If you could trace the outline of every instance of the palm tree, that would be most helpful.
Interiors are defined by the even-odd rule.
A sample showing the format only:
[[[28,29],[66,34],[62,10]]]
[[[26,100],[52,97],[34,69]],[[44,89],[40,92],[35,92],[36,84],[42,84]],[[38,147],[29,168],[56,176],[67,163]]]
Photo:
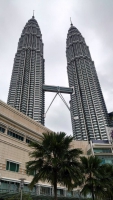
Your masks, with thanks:
[[[87,194],[91,194],[92,195],[92,199],[94,200],[96,195],[95,196],[96,190],[96,186],[99,185],[100,181],[100,179],[98,183],[97,175],[101,165],[101,161],[102,162],[98,157],[94,156],[89,156],[91,157],[86,158],[88,157],[81,157],[81,159],[84,171],[84,185],[82,190],[81,192],[85,197]]]
[[[98,187],[102,187],[100,188],[99,189],[99,195],[98,194],[97,192],[97,195],[100,199],[100,196],[102,200],[105,199],[106,199],[112,200],[113,198],[113,165],[111,164],[103,164],[105,165],[101,165],[99,170],[98,177],[99,181],[100,179],[100,183],[96,189],[96,190],[98,193],[98,188]]]
[[[81,192],[85,197],[87,194],[91,194],[93,200],[96,198],[96,199],[103,200],[109,197],[109,199],[111,198],[112,200],[113,194],[112,190],[113,186],[113,166],[111,165],[106,164],[102,165],[102,160],[95,156],[91,156],[87,158],[85,157],[81,157],[82,164],[84,169],[84,185],[82,190]]]
[[[66,136],[66,134],[62,132],[58,133],[49,132],[51,133],[43,133],[43,137],[41,143],[33,142],[29,145],[31,146],[33,150],[31,154],[30,152],[30,156],[33,160],[29,161],[26,165],[27,173],[30,174],[34,171],[36,171],[36,173],[33,178],[30,184],[31,189],[35,183],[36,184],[39,180],[46,181],[50,182],[53,185],[54,189],[54,199],[57,200],[57,183],[59,183],[64,185],[69,188],[68,189],[73,187],[73,186],[75,182],[77,186],[78,185],[81,178],[80,163],[78,160],[80,155],[81,153],[82,155],[82,150],[78,149],[72,149],[71,150],[70,145],[73,139],[74,138],[70,136]]]

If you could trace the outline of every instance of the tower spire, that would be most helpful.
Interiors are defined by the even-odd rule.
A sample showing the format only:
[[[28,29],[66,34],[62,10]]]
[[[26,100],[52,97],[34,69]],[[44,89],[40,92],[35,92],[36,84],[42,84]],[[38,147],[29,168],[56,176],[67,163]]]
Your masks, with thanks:
[[[33,10],[33,14],[32,18],[34,18],[34,11],[36,10]]]
[[[70,16],[70,25],[73,26],[73,24]]]

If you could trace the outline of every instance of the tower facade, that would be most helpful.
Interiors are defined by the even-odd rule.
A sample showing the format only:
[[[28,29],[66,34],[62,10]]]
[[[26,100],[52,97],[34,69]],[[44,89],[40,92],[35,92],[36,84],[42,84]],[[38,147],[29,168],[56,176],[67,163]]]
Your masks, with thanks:
[[[89,140],[89,141],[93,139],[100,140],[104,140],[108,139],[106,131],[106,126],[108,126],[108,115],[106,107],[99,82],[94,63],[91,58],[91,57],[88,46],[86,44],[84,39],[79,31],[71,24],[71,26],[68,32],[66,44],[67,68],[69,84],[70,87],[73,87],[74,91],[71,97],[70,105],[71,111],[72,124],[73,134],[74,138],[78,140]]]
[[[26,24],[22,32],[18,45],[17,52],[15,56],[12,74],[9,91],[7,103],[21,112],[25,114],[44,125],[44,93],[42,89],[42,85],[44,84],[44,66],[43,49],[43,45],[41,32],[39,26],[37,22],[34,18],[34,15]]]

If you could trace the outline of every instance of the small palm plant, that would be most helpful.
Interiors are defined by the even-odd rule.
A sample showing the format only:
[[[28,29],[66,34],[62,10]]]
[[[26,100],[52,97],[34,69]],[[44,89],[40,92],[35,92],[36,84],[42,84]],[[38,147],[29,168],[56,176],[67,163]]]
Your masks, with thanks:
[[[70,145],[73,139],[74,138],[70,136],[66,136],[66,134],[62,132],[58,133],[49,132],[51,133],[43,133],[42,143],[33,142],[29,145],[33,150],[31,154],[30,152],[30,156],[32,159],[31,161],[27,162],[26,167],[27,173],[30,174],[34,172],[32,171],[36,171],[36,173],[33,178],[30,184],[31,189],[35,183],[36,184],[39,180],[46,181],[47,181],[53,185],[54,189],[54,199],[57,200],[57,184],[59,183],[64,185],[69,188],[67,189],[73,188],[75,184],[78,185],[81,179],[81,171],[80,169],[81,165],[79,161],[80,154],[82,154],[82,150],[78,149],[72,149],[71,150]]]

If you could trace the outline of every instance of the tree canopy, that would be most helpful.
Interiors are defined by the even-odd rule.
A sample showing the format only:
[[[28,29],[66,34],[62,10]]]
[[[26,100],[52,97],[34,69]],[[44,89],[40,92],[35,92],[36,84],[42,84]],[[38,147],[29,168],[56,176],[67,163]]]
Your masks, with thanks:
[[[64,185],[68,188],[74,188],[72,187],[79,184],[82,177],[81,176],[81,165],[79,159],[81,153],[82,155],[82,150],[78,149],[71,149],[70,146],[73,139],[73,137],[72,136],[68,136],[63,132],[58,133],[53,132],[47,133],[43,133],[43,137],[41,143],[33,142],[29,146],[34,150],[30,153],[30,157],[33,159],[31,161],[27,162],[26,167],[27,172],[29,175],[35,171],[37,171],[36,172],[30,184],[31,187],[40,180],[49,182],[53,185],[54,189],[54,194],[56,200],[57,198],[57,184],[59,183]]]

